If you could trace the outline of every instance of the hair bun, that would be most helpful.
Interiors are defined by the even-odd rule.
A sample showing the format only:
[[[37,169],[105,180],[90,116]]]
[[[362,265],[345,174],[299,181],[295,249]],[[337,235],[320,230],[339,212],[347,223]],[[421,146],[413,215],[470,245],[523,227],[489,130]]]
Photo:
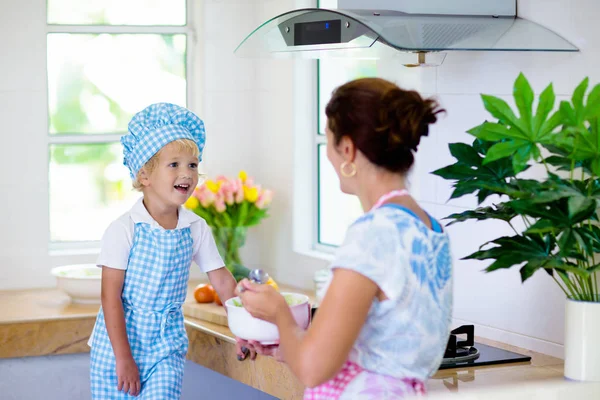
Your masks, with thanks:
[[[382,78],[361,78],[346,83],[335,90],[325,109],[328,129],[334,137],[334,146],[338,145],[343,137],[348,137],[368,160],[372,163],[394,173],[406,173],[414,163],[414,154],[420,142],[421,137],[429,134],[429,125],[437,121],[436,114],[442,111],[434,100],[424,100],[417,92],[403,90],[393,83]]]
[[[384,93],[381,101],[380,124],[377,130],[388,131],[390,148],[404,147],[416,152],[422,136],[427,136],[429,132],[429,124],[434,124],[437,120],[436,114],[444,110],[439,109],[436,101],[431,99],[423,99],[417,91],[406,91],[399,88],[393,88]]]

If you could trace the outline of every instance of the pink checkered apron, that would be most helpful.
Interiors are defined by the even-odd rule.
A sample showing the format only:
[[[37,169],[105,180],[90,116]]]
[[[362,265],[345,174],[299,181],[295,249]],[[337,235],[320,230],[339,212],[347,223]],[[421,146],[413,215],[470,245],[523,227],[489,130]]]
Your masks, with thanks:
[[[347,387],[359,374],[365,370],[357,364],[350,361],[346,361],[342,368],[334,378],[325,383],[314,388],[307,388],[304,393],[304,400],[338,400]],[[414,379],[399,379],[408,389],[404,394],[419,395],[425,395],[426,391],[423,383]]]

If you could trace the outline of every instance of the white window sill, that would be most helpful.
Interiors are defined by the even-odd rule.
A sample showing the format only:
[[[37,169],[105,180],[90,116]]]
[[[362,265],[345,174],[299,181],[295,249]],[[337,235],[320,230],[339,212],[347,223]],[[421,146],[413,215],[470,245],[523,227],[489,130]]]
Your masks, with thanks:
[[[309,257],[330,262],[333,262],[335,257],[334,250],[335,252],[335,248],[331,248],[327,246],[319,246],[313,249],[293,249],[298,254]]]

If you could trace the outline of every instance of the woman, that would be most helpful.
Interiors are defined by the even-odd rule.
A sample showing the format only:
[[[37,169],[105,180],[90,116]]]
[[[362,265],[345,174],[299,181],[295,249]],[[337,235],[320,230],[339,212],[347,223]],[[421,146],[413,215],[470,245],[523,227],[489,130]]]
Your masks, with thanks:
[[[331,267],[333,277],[312,324],[307,331],[300,330],[282,296],[269,286],[242,281],[237,288],[244,306],[253,316],[276,324],[280,334],[279,348],[266,348],[257,343],[243,343],[254,352],[275,355],[288,364],[292,371],[307,388],[304,399],[388,399],[424,393],[424,382],[438,370],[449,336],[452,300],[451,262],[448,237],[439,224],[422,209],[406,190],[406,175],[412,165],[421,137],[427,135],[429,124],[435,123],[440,110],[434,100],[424,99],[415,91],[406,91],[383,79],[367,78],[349,82],[335,90],[326,108],[327,122],[327,157],[337,171],[342,192],[358,196],[365,214],[351,225]]]

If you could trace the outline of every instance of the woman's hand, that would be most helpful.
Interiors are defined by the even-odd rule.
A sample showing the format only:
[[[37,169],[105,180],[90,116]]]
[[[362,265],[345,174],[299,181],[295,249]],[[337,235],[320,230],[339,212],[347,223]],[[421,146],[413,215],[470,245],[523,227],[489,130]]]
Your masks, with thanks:
[[[140,393],[141,385],[138,368],[132,356],[125,358],[116,360],[116,369],[118,380],[118,390],[129,394],[133,396],[137,396]]]
[[[267,321],[267,322],[276,323],[278,314],[288,306],[284,297],[272,287],[269,285],[253,283],[246,279],[240,281],[236,289],[236,293],[241,299],[244,307],[253,317]]]

